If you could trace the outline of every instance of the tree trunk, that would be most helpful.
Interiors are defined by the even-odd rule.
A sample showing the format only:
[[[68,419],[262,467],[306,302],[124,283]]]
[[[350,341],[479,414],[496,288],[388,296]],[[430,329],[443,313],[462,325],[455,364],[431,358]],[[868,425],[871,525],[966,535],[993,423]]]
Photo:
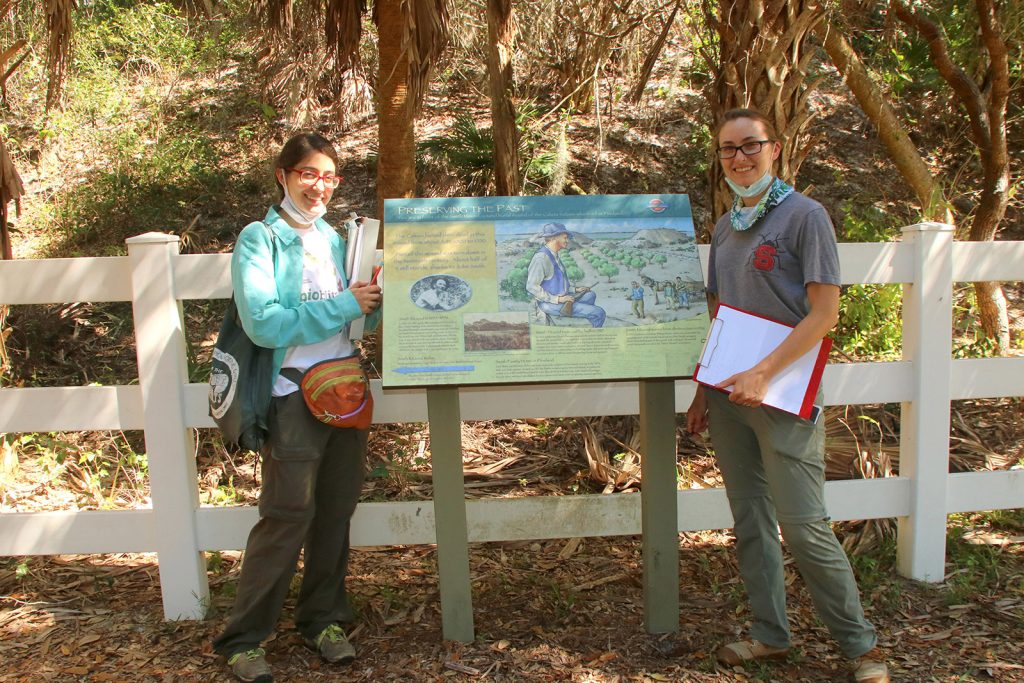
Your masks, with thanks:
[[[13,249],[8,222],[8,211],[9,201],[15,201],[16,212],[20,215],[21,204],[20,199],[25,193],[22,181],[8,154],[5,141],[0,138],[0,259],[7,260],[13,259]]]
[[[979,321],[987,339],[995,339],[1000,355],[1005,355],[1009,349],[1010,335],[1007,302],[1001,285],[997,282],[985,281],[973,283],[978,307]]]
[[[488,31],[489,35],[488,66],[491,106],[496,194],[502,196],[518,196],[521,192],[519,145],[519,132],[516,125],[516,113],[512,98],[514,83],[512,60],[515,28],[511,0],[487,0]]]
[[[653,71],[654,66],[663,49],[683,0],[677,0],[670,15],[666,21],[658,38],[649,51],[641,68],[639,78],[628,96],[628,100],[635,104],[639,103],[644,91]]]
[[[378,148],[377,179],[378,217],[383,219],[383,203],[385,198],[408,198],[414,196],[416,183],[415,168],[415,145],[413,108],[408,84],[409,70],[408,53],[403,47],[403,21],[402,0],[379,0],[376,5],[378,24],[379,71],[378,78]],[[383,247],[383,230],[378,237],[378,247]]]
[[[48,84],[45,107],[47,111],[60,103],[71,60],[72,44],[74,25],[73,13],[77,6],[76,0],[45,0],[44,5],[46,16],[48,38],[47,42],[46,65]]]
[[[706,0],[703,5],[706,21],[719,35],[719,53],[717,61],[708,64],[714,76],[708,95],[714,120],[718,120],[725,111],[737,107],[753,108],[763,113],[774,124],[782,143],[778,176],[792,184],[810,146],[805,129],[812,118],[806,101],[815,84],[805,84],[808,67],[813,57],[813,49],[804,49],[805,39],[824,17],[823,8],[816,0],[728,0],[718,3]],[[729,211],[731,196],[718,163],[710,163],[713,219]]]

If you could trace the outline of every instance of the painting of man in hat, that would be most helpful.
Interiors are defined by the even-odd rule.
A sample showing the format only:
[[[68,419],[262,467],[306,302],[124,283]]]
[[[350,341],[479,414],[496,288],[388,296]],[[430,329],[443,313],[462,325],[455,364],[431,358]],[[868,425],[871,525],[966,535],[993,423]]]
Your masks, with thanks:
[[[596,293],[586,287],[575,286],[571,283],[564,267],[558,259],[558,252],[568,248],[572,234],[563,223],[551,222],[544,225],[539,238],[545,243],[534,255],[529,264],[527,273],[526,290],[536,301],[539,308],[551,318],[561,317],[586,318],[594,328],[603,327],[606,317],[606,311],[596,304]]]

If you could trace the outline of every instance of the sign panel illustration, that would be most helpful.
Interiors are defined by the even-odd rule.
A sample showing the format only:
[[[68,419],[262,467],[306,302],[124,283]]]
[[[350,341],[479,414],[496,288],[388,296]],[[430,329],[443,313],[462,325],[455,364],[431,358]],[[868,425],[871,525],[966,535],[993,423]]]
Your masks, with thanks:
[[[708,329],[709,321],[689,199],[686,195],[603,195],[599,196],[501,197],[385,200],[384,257],[385,285],[383,387],[527,383],[691,377]]]

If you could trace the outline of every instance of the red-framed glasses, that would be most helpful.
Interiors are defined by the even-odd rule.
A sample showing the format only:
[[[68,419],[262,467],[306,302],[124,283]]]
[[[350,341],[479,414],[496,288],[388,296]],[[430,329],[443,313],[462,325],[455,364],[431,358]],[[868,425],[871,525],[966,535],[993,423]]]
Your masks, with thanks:
[[[334,189],[340,185],[343,179],[341,176],[331,173],[318,174],[315,170],[309,169],[287,168],[286,171],[298,173],[299,177],[299,182],[304,186],[314,186],[319,179],[323,181],[325,188]]]

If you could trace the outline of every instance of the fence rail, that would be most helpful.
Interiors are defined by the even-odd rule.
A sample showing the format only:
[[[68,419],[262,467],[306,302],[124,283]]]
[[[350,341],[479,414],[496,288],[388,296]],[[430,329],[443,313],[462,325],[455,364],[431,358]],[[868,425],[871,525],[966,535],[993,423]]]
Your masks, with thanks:
[[[0,262],[0,305],[46,304],[85,301],[132,301],[138,358],[138,385],[0,389],[0,432],[144,430],[150,466],[152,508],[116,511],[72,511],[0,514],[0,555],[84,554],[122,552],[157,552],[165,614],[170,619],[203,617],[209,597],[203,551],[242,548],[257,511],[250,507],[219,508],[200,506],[191,428],[215,426],[207,414],[206,384],[187,383],[182,301],[230,297],[228,255],[179,255],[177,236],[151,233],[128,240],[129,256]],[[830,364],[824,374],[826,404],[902,403],[899,478],[828,482],[825,496],[835,520],[895,517],[898,521],[898,569],[904,576],[936,582],[944,577],[946,515],[953,512],[1024,507],[1024,470],[948,474],[950,400],[1024,395],[1024,358],[952,360],[952,291],[955,282],[1024,280],[1024,242],[954,243],[950,226],[928,223],[905,227],[902,243],[839,245],[845,284],[900,284],[904,285],[903,360],[892,362]],[[473,500],[466,503],[469,541],[488,541],[641,534],[641,493]],[[636,381],[513,387],[473,387],[460,390],[462,420],[638,414],[640,398]],[[352,524],[353,545],[424,544],[437,540],[433,502],[361,503]],[[730,527],[732,521],[723,489],[678,491],[677,531]],[[427,402],[425,390],[382,390],[374,381],[375,423],[426,421]],[[676,411],[684,411],[694,393],[691,381],[678,381],[674,389]],[[701,247],[702,262],[707,263],[707,247]]]

